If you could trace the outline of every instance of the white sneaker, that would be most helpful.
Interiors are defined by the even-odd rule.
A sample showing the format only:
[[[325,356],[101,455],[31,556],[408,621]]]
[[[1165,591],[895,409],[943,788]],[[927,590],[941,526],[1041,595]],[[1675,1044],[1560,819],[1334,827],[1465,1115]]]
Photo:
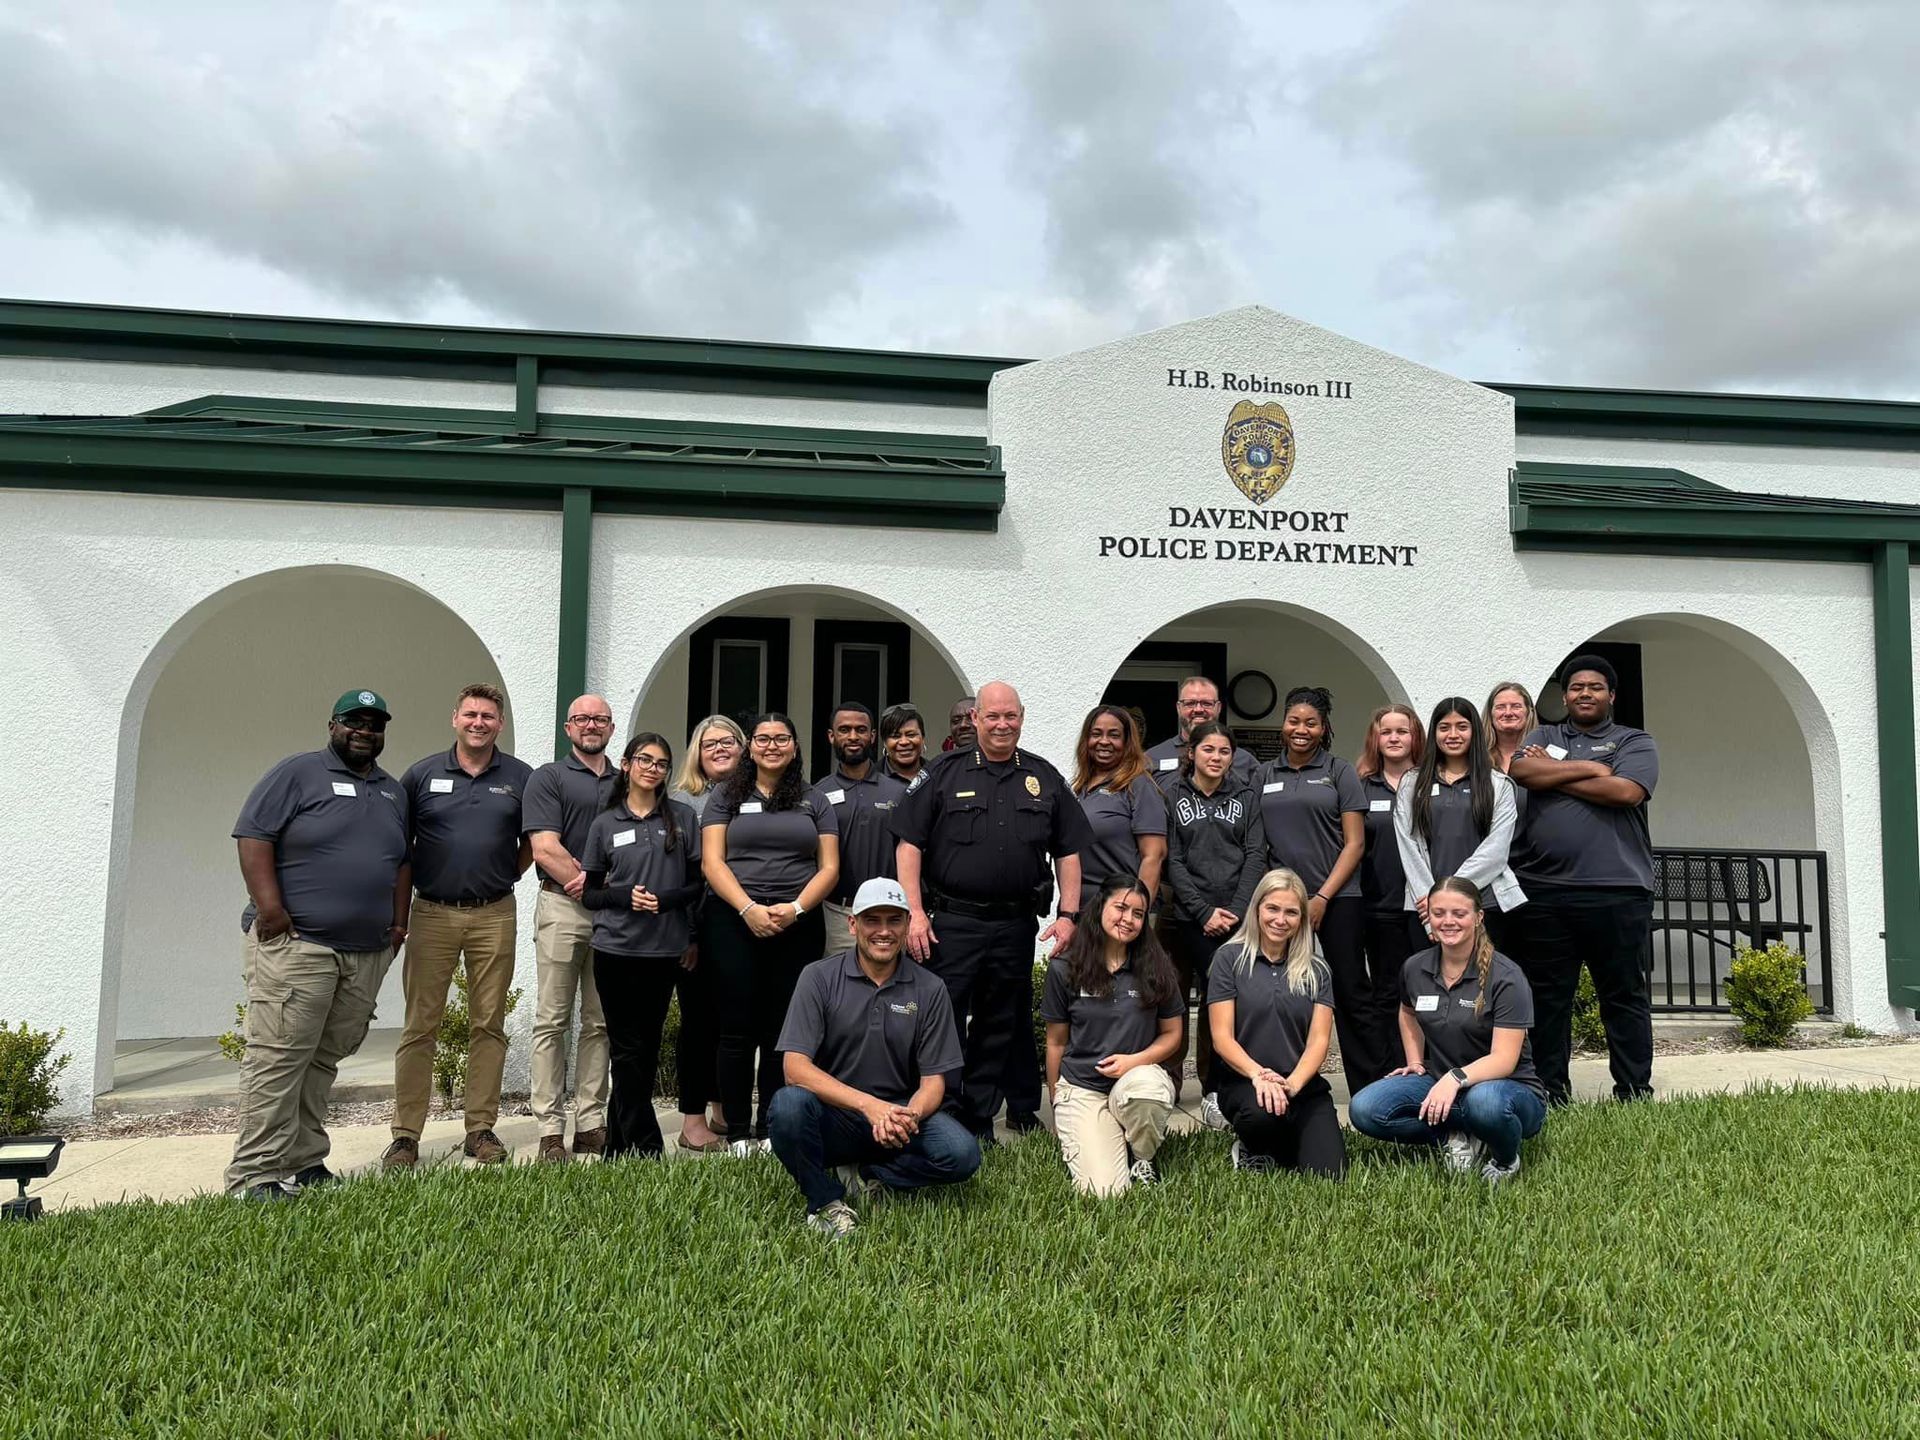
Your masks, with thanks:
[[[1232,1167],[1236,1170],[1261,1172],[1274,1170],[1276,1163],[1271,1156],[1256,1155],[1247,1151],[1242,1141],[1236,1140],[1233,1145],[1231,1153]]]
[[[1158,1183],[1160,1178],[1152,1159],[1140,1158],[1134,1161],[1129,1171],[1130,1180],[1137,1185],[1153,1185]]]
[[[1200,1114],[1202,1124],[1211,1130],[1225,1130],[1229,1125],[1219,1104],[1217,1092],[1209,1092],[1203,1095]]]
[[[825,1234],[829,1240],[837,1241],[852,1235],[858,1226],[857,1216],[851,1207],[843,1201],[833,1201],[818,1211],[807,1216],[807,1225]]]
[[[1461,1174],[1470,1174],[1481,1168],[1485,1159],[1486,1148],[1483,1142],[1462,1131],[1450,1131],[1439,1147],[1443,1166],[1447,1172]]]
[[[1517,1175],[1520,1169],[1520,1159],[1518,1154],[1509,1165],[1503,1167],[1496,1161],[1488,1160],[1481,1171],[1482,1178],[1490,1185],[1497,1185]]]
[[[730,1143],[727,1148],[728,1155],[735,1159],[748,1159],[771,1153],[771,1144],[769,1140],[740,1139]]]

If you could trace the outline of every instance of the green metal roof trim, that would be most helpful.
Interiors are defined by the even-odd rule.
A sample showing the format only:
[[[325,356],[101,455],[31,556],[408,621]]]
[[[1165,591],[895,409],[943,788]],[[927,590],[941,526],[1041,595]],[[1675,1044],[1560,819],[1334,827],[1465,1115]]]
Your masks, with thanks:
[[[512,413],[330,404],[214,396],[130,417],[0,417],[0,483],[21,487],[384,503],[555,509],[567,488],[591,488],[599,511],[993,530],[1006,497],[998,450],[970,437],[668,423],[595,416],[540,417],[533,434],[516,433]]]
[[[1896,401],[1496,384],[1488,386],[1514,398],[1517,433],[1524,435],[1601,436],[1606,438],[1902,450],[1920,449],[1920,404]]]
[[[1920,542],[1920,506],[1860,500],[1733,491],[1679,470],[1521,462],[1510,479],[1510,526],[1517,548],[1601,550],[1614,549],[1804,558],[1868,558],[1876,546],[1891,541]]]

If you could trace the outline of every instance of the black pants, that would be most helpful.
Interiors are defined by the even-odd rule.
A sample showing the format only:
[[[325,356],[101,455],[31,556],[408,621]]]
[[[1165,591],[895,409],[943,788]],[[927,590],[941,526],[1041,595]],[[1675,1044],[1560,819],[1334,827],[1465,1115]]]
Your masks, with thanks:
[[[617,955],[595,949],[593,975],[607,1027],[612,1092],[609,1107],[607,1157],[631,1153],[656,1156],[663,1151],[663,1139],[653,1107],[653,1092],[665,1020],[677,977],[684,973],[676,957]]]
[[[1183,997],[1198,1007],[1192,1042],[1197,1080],[1203,1095],[1216,1089],[1211,1072],[1213,1056],[1208,1010],[1207,990],[1212,957],[1224,942],[1224,937],[1206,936],[1201,923],[1175,918],[1165,928],[1166,944],[1181,984]],[[1188,1044],[1184,1036],[1182,1046],[1170,1064],[1183,1064]]]
[[[1331,973],[1335,1021],[1343,1069],[1350,1093],[1356,1093],[1394,1067],[1386,1064],[1374,990],[1366,965],[1364,900],[1356,895],[1329,901],[1317,936]]]
[[[945,1108],[977,1136],[990,1133],[1015,1057],[1032,1056],[1032,973],[1037,923],[1031,914],[991,920],[936,909],[931,920],[938,940],[926,964],[948,989],[964,1055],[963,1082],[957,1094],[950,1086]],[[1034,1058],[1031,1100],[1037,1112],[1039,1101],[1038,1058]]]
[[[1488,902],[1483,909],[1483,922],[1496,951],[1519,963],[1520,959],[1519,951],[1524,945],[1521,915],[1523,908],[1510,914],[1490,904],[1491,897],[1488,891]]]
[[[674,986],[679,999],[680,1025],[676,1045],[678,1112],[684,1116],[703,1115],[709,1102],[717,1098],[714,967],[709,957],[713,947],[710,935],[716,914],[726,914],[725,904],[708,895],[696,924],[695,941],[701,959],[692,972],[676,967]]]
[[[1259,1106],[1251,1080],[1222,1068],[1218,1090],[1220,1106],[1235,1134],[1249,1153],[1272,1158],[1280,1167],[1340,1179],[1345,1173],[1346,1157],[1335,1105],[1325,1080],[1316,1080],[1290,1101],[1285,1115],[1275,1115]]]
[[[820,956],[824,942],[824,912],[811,910],[778,936],[756,939],[744,920],[721,904],[711,926],[712,955],[702,962],[712,964],[716,1012],[718,1089],[730,1139],[765,1138],[771,1097],[784,1083],[777,1040],[801,970]],[[753,1118],[753,1098],[757,1079],[760,1109],[757,1122]]]
[[[1607,1039],[1614,1094],[1619,1099],[1637,1099],[1651,1093],[1652,1035],[1647,963],[1653,900],[1644,891],[1624,889],[1561,889],[1537,885],[1506,923],[1517,932],[1519,954],[1512,956],[1526,975],[1533,994],[1535,1018],[1531,1041],[1534,1061],[1552,1104],[1570,1100],[1571,1019],[1581,967],[1592,975]]]
[[[1364,926],[1364,946],[1374,1003],[1373,1017],[1383,1074],[1404,1064],[1404,1047],[1399,1028],[1399,1016],[1402,968],[1408,957],[1431,944],[1414,912],[1406,911],[1367,913]]]

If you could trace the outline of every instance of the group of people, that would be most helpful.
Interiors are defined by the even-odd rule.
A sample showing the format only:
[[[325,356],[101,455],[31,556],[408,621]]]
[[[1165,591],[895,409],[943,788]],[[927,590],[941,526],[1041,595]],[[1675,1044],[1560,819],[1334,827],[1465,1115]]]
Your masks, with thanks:
[[[406,1010],[387,1169],[417,1165],[437,1031],[455,970],[465,961],[473,1037],[465,1099],[466,1155],[494,1164],[517,878],[538,869],[532,1102],[543,1161],[565,1162],[568,1041],[577,1002],[572,1154],[617,1156],[665,1149],[651,1097],[668,1005],[677,993],[680,1147],[778,1156],[805,1194],[810,1223],[839,1235],[855,1225],[850,1192],[951,1182],[974,1172],[1003,1105],[1012,1131],[1038,1127],[1044,1080],[1065,1165],[1078,1189],[1105,1195],[1151,1180],[1185,1069],[1189,1006],[1201,1015],[1193,1047],[1208,1122],[1233,1129],[1235,1165],[1342,1175],[1346,1150],[1323,1068],[1336,1033],[1357,1131],[1437,1147],[1450,1166],[1505,1180],[1567,1086],[1573,996],[1582,967],[1594,975],[1619,1097],[1650,1093],[1651,1020],[1643,958],[1651,916],[1652,864],[1645,811],[1659,770],[1652,738],[1612,720],[1616,676],[1603,657],[1580,655],[1562,669],[1567,720],[1539,725],[1524,686],[1496,685],[1484,708],[1450,696],[1423,718],[1403,704],[1373,714],[1354,764],[1335,753],[1332,697],[1306,685],[1285,696],[1282,752],[1261,764],[1222,722],[1218,687],[1199,676],[1180,685],[1176,734],[1149,750],[1126,707],[1097,705],[1082,723],[1070,777],[1020,746],[1025,711],[1013,687],[995,682],[956,706],[942,751],[930,756],[919,712],[843,703],[829,718],[830,766],[808,785],[800,735],[785,715],[702,719],[679,758],[666,736],[643,731],[612,756],[613,712],[592,694],[568,707],[569,754],[535,770],[497,749],[504,702],[491,686],[468,686],[455,705],[453,744],[394,779],[377,766],[389,712],[376,691],[347,692],[334,707],[326,749],[284,760],[257,785],[235,828],[246,885],[247,1065],[230,1190],[274,1199],[326,1178],[325,1099],[339,1060],[361,1042],[384,971],[404,943]],[[1044,1058],[1032,1022],[1035,944],[1049,957],[1040,1002]]]

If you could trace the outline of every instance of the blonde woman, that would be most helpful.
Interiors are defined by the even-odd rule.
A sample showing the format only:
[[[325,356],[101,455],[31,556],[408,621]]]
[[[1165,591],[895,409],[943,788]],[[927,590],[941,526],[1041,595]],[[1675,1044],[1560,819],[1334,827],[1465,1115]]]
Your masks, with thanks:
[[[669,797],[682,800],[694,810],[697,818],[702,817],[709,794],[730,776],[746,754],[747,744],[745,735],[738,723],[726,716],[716,714],[703,718],[691,731],[686,752]]]
[[[1290,869],[1270,870],[1255,887],[1245,919],[1213,958],[1207,993],[1219,1105],[1236,1135],[1232,1159],[1236,1169],[1287,1169],[1338,1179],[1345,1173],[1346,1156],[1330,1088],[1321,1074],[1333,1029],[1333,992],[1328,965],[1315,954],[1307,887]]]
[[[1507,772],[1511,761],[1538,723],[1533,699],[1525,686],[1515,681],[1504,681],[1495,685],[1489,694],[1485,708],[1488,732],[1486,740],[1487,754],[1493,768],[1503,774]]]
[[[1471,881],[1452,875],[1436,883],[1427,895],[1427,920],[1438,944],[1409,958],[1402,972],[1400,1022],[1406,1064],[1352,1098],[1349,1117],[1356,1130],[1376,1138],[1411,1144],[1439,1145],[1447,1168],[1464,1174],[1478,1171],[1489,1184],[1502,1182],[1519,1172],[1521,1140],[1539,1132],[1546,1115],[1546,1092],[1533,1064],[1528,1035],[1535,1013],[1526,977],[1514,962],[1496,951],[1482,921],[1479,888]]]

